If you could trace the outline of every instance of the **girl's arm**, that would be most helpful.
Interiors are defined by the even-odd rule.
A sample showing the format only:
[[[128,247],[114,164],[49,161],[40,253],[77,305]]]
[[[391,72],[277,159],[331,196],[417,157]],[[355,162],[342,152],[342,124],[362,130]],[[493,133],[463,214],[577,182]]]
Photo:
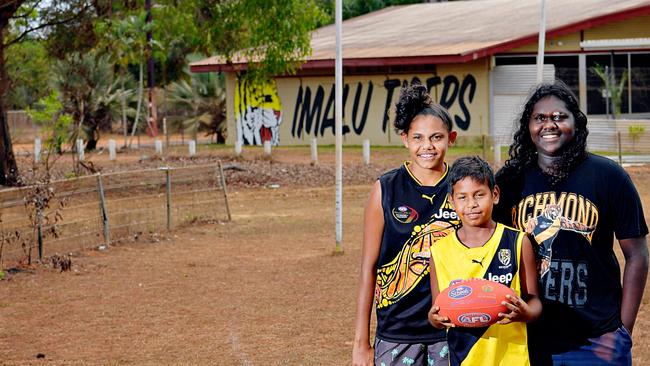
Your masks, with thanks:
[[[538,291],[538,281],[534,254],[531,243],[527,236],[524,236],[522,243],[522,252],[519,273],[520,271],[521,291],[522,297],[513,296],[507,295],[508,300],[502,303],[511,311],[508,313],[501,313],[499,314],[503,319],[498,323],[503,324],[507,324],[514,321],[529,322],[535,320],[541,315],[542,307]]]
[[[454,327],[455,325],[451,323],[448,317],[444,317],[439,315],[439,307],[433,305],[428,314],[429,321],[436,329],[443,329],[449,327]],[[431,255],[430,266],[430,283],[432,298],[432,304],[434,304],[437,297],[440,291],[438,285],[437,281],[435,263],[433,259],[433,255]]]
[[[647,242],[645,236],[641,237],[618,240],[625,258],[625,263],[623,279],[623,291],[621,311],[621,317],[623,324],[630,333],[632,333],[645,288],[648,272],[648,265],[649,258]]]
[[[355,336],[353,350],[353,365],[374,365],[374,353],[370,341],[369,331],[372,305],[373,301],[374,289],[376,282],[376,264],[378,259],[382,238],[384,226],[383,211],[381,201],[381,186],[378,180],[373,187],[368,201],[366,205],[364,217],[364,229],[360,278],[357,293],[357,297],[355,331]]]

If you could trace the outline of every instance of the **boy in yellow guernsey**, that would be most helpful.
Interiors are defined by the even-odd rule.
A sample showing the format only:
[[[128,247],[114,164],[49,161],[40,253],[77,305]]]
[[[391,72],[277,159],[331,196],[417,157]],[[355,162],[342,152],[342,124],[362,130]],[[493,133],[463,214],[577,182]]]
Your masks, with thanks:
[[[456,280],[475,278],[482,278],[502,283],[514,290],[517,296],[508,296],[508,301],[504,302],[509,311],[498,315],[502,318],[498,323],[488,327],[476,328],[455,327],[447,318],[438,314],[439,309],[433,306],[429,313],[429,322],[438,329],[448,328],[449,362],[452,366],[482,365],[530,365],[527,344],[526,323],[539,317],[542,307],[538,296],[536,264],[531,244],[524,233],[491,220],[493,205],[499,201],[499,189],[495,185],[493,172],[485,161],[477,157],[465,157],[457,160],[449,171],[449,186],[451,201],[462,223],[459,229],[431,246],[431,290],[434,303],[438,294]]]

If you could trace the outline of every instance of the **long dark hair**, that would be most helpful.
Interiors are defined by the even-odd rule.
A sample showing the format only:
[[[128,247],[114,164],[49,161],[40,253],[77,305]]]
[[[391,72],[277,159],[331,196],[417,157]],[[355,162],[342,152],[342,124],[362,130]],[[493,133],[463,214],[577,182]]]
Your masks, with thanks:
[[[554,186],[566,179],[572,170],[587,157],[587,140],[588,132],[586,115],[580,110],[577,98],[565,83],[559,81],[551,83],[545,83],[538,85],[526,103],[520,116],[518,129],[514,135],[514,140],[509,149],[509,157],[506,161],[504,166],[497,174],[497,184],[512,180],[521,179],[524,169],[537,164],[537,150],[530,136],[529,123],[535,104],[540,100],[549,96],[554,96],[563,101],[575,119],[575,133],[573,139],[567,143],[562,150],[559,158],[549,172],[545,172],[550,184]]]
[[[426,86],[418,83],[414,83],[409,86],[402,87],[396,107],[396,115],[394,125],[396,132],[401,133],[407,133],[413,120],[420,115],[430,115],[441,119],[450,133],[452,130],[452,123],[451,118],[447,110],[438,104],[432,101]]]

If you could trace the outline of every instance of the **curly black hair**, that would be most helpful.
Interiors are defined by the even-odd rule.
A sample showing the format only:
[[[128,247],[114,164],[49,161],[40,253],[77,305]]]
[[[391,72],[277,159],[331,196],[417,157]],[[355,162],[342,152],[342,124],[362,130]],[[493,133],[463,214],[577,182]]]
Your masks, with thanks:
[[[419,115],[430,115],[441,119],[446,126],[448,131],[452,132],[452,121],[448,111],[443,107],[433,102],[425,85],[414,83],[409,86],[403,86],[401,89],[398,102],[396,104],[396,117],[394,123],[394,127],[397,133],[404,133],[408,132],[412,121]]]
[[[545,97],[554,96],[563,101],[575,119],[575,134],[573,139],[564,146],[559,157],[551,170],[545,172],[550,184],[554,186],[566,179],[572,170],[587,157],[587,140],[588,132],[586,115],[580,110],[577,98],[567,85],[560,81],[556,81],[552,83],[545,83],[538,85],[526,103],[519,119],[519,127],[514,136],[514,140],[509,149],[509,156],[504,165],[497,173],[497,184],[522,178],[525,169],[536,164],[538,159],[536,147],[531,138],[529,130],[529,122],[536,103]]]

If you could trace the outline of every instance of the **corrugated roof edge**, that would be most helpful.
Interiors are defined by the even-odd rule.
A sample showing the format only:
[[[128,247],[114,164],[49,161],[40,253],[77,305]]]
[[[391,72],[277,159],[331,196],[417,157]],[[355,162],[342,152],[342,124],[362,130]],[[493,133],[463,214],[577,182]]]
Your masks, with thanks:
[[[456,54],[433,56],[392,57],[378,58],[343,58],[343,67],[371,67],[384,66],[434,64],[464,63],[536,42],[539,34],[535,33],[530,35],[484,48],[473,50],[464,54]],[[625,20],[633,17],[646,15],[650,14],[650,4],[629,9],[588,19],[552,29],[547,30],[546,37],[548,38],[560,36],[587,29],[613,22]],[[228,63],[224,60],[219,63],[209,63],[210,58],[215,60],[215,56],[190,64],[190,72],[222,72],[241,71],[246,69],[248,63]],[[335,59],[325,60],[308,60],[300,68],[305,70],[324,69],[334,69]],[[393,10],[403,6],[393,6],[380,10],[380,12]],[[375,13],[362,15],[367,16]]]

